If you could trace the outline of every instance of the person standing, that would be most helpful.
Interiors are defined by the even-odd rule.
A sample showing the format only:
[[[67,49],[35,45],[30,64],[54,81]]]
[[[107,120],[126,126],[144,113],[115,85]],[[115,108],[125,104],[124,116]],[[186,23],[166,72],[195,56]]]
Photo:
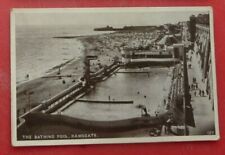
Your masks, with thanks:
[[[111,99],[110,94],[108,97],[109,102]]]

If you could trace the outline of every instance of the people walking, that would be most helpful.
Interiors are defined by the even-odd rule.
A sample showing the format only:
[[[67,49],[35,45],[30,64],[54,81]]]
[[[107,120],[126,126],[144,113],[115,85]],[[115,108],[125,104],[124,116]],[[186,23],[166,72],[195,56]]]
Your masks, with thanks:
[[[204,98],[205,95],[204,90],[202,90],[202,95]]]
[[[196,90],[195,92],[194,90],[194,95],[197,96]]]
[[[109,102],[111,99],[110,94],[108,97]]]

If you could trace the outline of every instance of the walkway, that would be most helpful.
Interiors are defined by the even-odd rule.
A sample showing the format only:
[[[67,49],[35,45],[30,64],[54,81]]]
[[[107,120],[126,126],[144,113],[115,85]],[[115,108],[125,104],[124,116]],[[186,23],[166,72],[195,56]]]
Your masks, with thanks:
[[[191,103],[193,108],[193,112],[196,126],[195,128],[191,127],[189,127],[190,136],[191,135],[202,135],[209,134],[213,129],[214,131],[214,111],[212,110],[212,106],[211,101],[206,93],[206,82],[202,81],[202,71],[200,67],[200,56],[195,53],[195,51],[191,52],[191,49],[188,53],[188,58],[192,57],[191,61],[188,61],[188,65],[189,64],[193,65],[188,70],[189,81],[189,85],[193,84],[193,78],[195,78],[197,83],[198,83],[198,89],[192,89],[191,87]],[[199,89],[204,91],[204,96],[199,94]]]

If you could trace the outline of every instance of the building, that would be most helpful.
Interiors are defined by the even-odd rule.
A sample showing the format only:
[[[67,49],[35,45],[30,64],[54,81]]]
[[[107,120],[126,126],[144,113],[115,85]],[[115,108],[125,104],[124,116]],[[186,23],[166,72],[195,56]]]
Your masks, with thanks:
[[[156,65],[170,66],[180,62],[180,60],[183,60],[184,46],[183,44],[179,43],[175,44],[174,44],[165,47],[166,49],[143,50],[129,49],[121,49],[122,59],[122,64],[126,65],[127,66],[140,66],[140,67]]]
[[[200,56],[201,62],[200,60],[200,65],[202,70],[203,78],[207,78],[209,70],[211,64],[211,60],[210,53],[211,53],[210,46],[210,31],[208,26],[204,25],[196,24],[196,36],[195,47],[196,51]]]
[[[200,57],[200,61],[199,62],[202,73],[202,79],[206,84],[206,91],[208,92],[210,100],[213,101],[213,82],[212,63],[211,54],[210,35],[210,30],[209,25],[204,24],[196,24],[196,35],[195,46],[194,48],[196,52]]]

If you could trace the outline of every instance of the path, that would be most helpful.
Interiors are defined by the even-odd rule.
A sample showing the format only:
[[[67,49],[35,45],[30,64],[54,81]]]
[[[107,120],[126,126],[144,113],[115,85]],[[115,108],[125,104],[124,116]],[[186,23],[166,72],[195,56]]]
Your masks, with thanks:
[[[194,50],[193,53],[190,51],[189,50],[188,55],[189,59],[191,55],[192,59],[191,61],[192,67],[188,69],[189,83],[190,87],[193,82],[193,78],[196,78],[197,84],[198,82],[198,87],[200,90],[204,90],[204,96],[200,96],[198,88],[197,90],[195,90],[191,89],[191,103],[193,108],[193,112],[196,126],[195,128],[191,127],[189,127],[190,136],[191,135],[198,135],[207,134],[214,129],[214,110],[213,112],[211,101],[206,93],[206,82],[204,81],[202,81],[202,70],[201,70],[199,61],[200,59],[200,55],[197,55]],[[196,95],[195,97],[195,93],[196,91]],[[190,63],[190,61],[187,62]]]

